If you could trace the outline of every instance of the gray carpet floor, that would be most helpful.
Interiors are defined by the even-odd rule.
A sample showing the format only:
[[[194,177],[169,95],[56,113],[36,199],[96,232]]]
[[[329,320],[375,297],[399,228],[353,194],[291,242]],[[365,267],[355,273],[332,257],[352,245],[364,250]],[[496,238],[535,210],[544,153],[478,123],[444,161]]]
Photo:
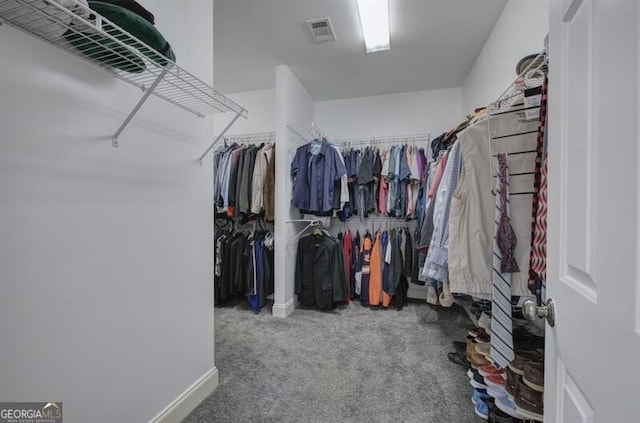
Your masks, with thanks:
[[[441,309],[422,303],[411,303],[402,310],[374,310],[352,303],[329,312],[297,308],[287,320],[271,317],[268,307],[256,316],[243,303],[215,309],[216,366],[219,370],[219,387],[185,419],[182,423],[227,422],[239,423],[248,422],[272,423],[381,422],[477,423],[483,421],[475,416],[470,400],[471,388],[464,370],[447,359],[447,352],[452,351],[452,341],[463,339],[472,324],[462,308]]]

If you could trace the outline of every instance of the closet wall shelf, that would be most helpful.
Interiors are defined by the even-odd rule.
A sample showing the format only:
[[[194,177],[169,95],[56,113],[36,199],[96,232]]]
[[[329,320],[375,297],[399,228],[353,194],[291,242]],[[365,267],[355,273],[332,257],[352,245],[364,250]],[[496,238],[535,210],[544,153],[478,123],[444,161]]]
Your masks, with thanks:
[[[85,61],[142,90],[144,94],[112,137],[112,145],[118,147],[118,137],[147,99],[153,95],[199,117],[217,113],[231,112],[236,114],[234,121],[239,117],[247,118],[247,111],[142,41],[77,0],[0,0],[0,21],[17,28]]]

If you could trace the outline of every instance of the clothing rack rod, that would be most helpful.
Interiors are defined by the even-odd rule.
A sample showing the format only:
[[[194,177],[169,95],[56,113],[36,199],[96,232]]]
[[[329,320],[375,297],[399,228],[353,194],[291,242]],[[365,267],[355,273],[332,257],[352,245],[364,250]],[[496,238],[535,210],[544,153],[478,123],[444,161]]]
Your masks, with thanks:
[[[267,137],[272,136],[270,137],[275,137],[275,132],[273,131],[266,131],[264,132],[251,133],[239,134],[231,134],[226,136],[225,138],[229,139],[242,138],[258,138]]]
[[[332,139],[331,142],[335,144],[346,144],[350,145],[371,144],[371,145],[380,144],[406,143],[411,142],[429,142],[431,139],[431,133],[420,133],[422,134],[392,136],[388,137],[368,137],[352,138]]]
[[[355,215],[350,219],[342,223],[354,222],[352,223],[358,224],[362,223],[363,224],[373,221],[374,222],[396,222],[399,224],[409,224],[418,220],[416,219],[403,220],[401,221],[399,220],[400,218],[389,216],[384,216],[373,214],[368,217],[364,218],[366,220],[361,221],[356,217],[359,217]],[[340,219],[335,216],[331,216],[332,219]]]
[[[229,142],[248,143],[270,141],[275,141],[275,132],[264,132],[260,133],[242,134],[231,135],[224,137],[224,140]]]

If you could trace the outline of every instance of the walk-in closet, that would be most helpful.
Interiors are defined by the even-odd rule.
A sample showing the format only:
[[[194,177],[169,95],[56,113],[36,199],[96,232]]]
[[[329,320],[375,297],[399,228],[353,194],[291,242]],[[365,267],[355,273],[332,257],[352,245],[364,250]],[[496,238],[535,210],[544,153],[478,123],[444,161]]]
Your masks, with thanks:
[[[0,422],[103,423],[301,422],[570,423],[639,422],[640,340],[639,214],[640,6],[636,0],[299,0],[0,0],[0,257]]]

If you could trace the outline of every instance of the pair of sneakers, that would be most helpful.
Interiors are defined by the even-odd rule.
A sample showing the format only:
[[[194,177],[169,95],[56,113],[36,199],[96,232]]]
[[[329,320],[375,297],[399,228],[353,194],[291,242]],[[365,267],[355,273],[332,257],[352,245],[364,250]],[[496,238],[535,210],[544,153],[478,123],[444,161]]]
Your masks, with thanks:
[[[450,307],[454,304],[454,299],[453,295],[450,290],[450,287],[448,283],[444,283],[440,292],[433,285],[429,285],[427,289],[427,303],[435,305],[440,305],[444,307]]]

